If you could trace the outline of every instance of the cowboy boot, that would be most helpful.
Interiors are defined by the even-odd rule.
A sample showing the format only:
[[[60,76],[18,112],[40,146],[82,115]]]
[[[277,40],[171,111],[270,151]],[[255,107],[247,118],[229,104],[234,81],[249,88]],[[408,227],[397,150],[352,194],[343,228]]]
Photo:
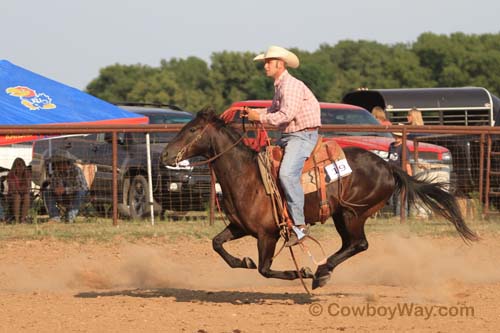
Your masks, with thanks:
[[[304,238],[310,234],[309,227],[309,225],[302,225],[300,226],[293,226],[288,240],[285,244],[286,247],[290,247],[299,244]]]

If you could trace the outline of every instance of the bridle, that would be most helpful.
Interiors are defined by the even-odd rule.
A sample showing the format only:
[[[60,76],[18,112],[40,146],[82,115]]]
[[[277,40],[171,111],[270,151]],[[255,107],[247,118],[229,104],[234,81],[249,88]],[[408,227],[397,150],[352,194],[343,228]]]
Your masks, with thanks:
[[[210,163],[224,154],[233,148],[238,144],[247,136],[247,132],[243,126],[244,131],[241,137],[236,141],[228,147],[221,152],[206,160],[190,163],[190,166],[198,166]],[[183,160],[183,156],[188,149],[194,144],[201,139],[202,136],[205,132],[210,124],[207,124],[197,135],[192,141],[181,148],[177,154],[175,160],[175,164],[179,164]]]

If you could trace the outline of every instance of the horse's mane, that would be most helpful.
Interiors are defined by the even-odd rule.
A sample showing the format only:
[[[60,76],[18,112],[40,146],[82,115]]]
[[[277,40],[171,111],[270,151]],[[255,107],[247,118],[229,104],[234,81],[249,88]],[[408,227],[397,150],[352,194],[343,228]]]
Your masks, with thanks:
[[[222,119],[217,116],[212,108],[207,108],[199,112],[197,116],[205,117],[209,122],[213,124],[216,129],[221,133],[226,134],[232,141],[236,141],[241,139],[242,135],[229,123],[227,123]],[[255,156],[256,152],[248,146],[242,141],[235,147],[237,147]]]

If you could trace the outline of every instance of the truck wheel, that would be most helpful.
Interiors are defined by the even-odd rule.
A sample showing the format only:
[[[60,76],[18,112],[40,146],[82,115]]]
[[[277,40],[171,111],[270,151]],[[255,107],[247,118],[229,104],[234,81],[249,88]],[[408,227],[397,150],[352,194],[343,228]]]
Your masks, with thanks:
[[[146,178],[142,175],[135,175],[131,181],[130,186],[128,198],[130,215],[131,219],[141,219],[149,217],[150,212],[148,182]],[[153,201],[153,208],[156,214],[160,206],[157,202]]]
[[[129,200],[130,188],[130,178],[126,178],[123,183],[122,186],[121,195],[121,199],[119,203],[118,204],[118,211],[120,215],[121,216],[125,218],[130,218]]]
[[[132,180],[130,185],[129,196],[129,203],[130,217],[133,219],[141,219],[145,217],[149,212],[149,204],[148,183],[145,177],[141,175],[136,175]]]

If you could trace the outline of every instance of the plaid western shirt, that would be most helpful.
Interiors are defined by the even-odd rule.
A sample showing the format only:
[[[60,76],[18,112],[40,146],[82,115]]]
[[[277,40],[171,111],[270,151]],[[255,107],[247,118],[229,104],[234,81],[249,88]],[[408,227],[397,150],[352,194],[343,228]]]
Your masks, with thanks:
[[[267,110],[265,108],[260,114],[260,119],[262,123],[267,123],[280,128],[285,133],[291,133],[300,131],[306,128],[321,127],[321,113],[319,103],[313,94],[302,81],[295,78],[285,70],[274,83],[275,93],[272,104]]]
[[[78,191],[87,191],[88,187],[87,182],[81,169],[77,165],[72,164],[69,168],[65,170],[55,169],[51,177],[51,185],[53,190],[58,186],[64,186],[66,194],[71,194]]]

